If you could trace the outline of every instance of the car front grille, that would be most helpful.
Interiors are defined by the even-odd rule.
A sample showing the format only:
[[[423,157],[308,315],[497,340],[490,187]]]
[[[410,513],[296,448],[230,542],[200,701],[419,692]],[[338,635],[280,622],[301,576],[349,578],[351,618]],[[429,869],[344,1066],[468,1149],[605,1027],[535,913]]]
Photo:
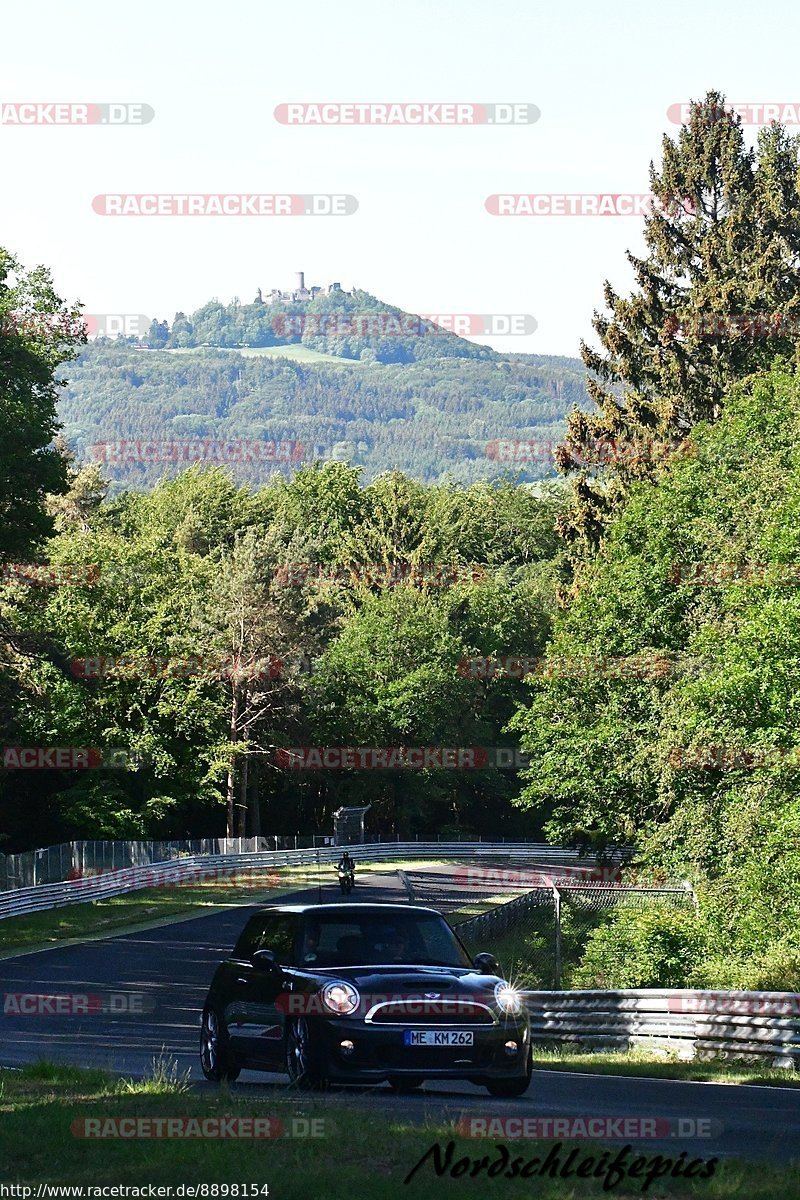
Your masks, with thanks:
[[[411,1000],[379,1003],[369,1010],[365,1017],[365,1023],[385,1025],[389,1024],[419,1027],[432,1026],[473,1026],[478,1025],[491,1026],[497,1024],[497,1018],[486,1005],[474,1002],[441,999],[431,1000],[420,998]]]

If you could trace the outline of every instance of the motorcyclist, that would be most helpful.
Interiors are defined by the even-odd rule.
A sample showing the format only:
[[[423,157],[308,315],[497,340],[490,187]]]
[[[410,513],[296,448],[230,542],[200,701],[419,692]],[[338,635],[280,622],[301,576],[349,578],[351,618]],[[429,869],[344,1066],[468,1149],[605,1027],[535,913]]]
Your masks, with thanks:
[[[355,862],[347,850],[345,850],[342,855],[338,864],[337,869],[344,872],[354,874]]]

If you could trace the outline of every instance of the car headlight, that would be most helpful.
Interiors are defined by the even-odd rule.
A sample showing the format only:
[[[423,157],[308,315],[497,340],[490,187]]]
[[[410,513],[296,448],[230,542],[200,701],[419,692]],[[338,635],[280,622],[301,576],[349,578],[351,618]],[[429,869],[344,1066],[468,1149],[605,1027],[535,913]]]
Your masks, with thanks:
[[[331,982],[324,987],[321,994],[323,1006],[332,1012],[341,1015],[350,1015],[357,1009],[360,1003],[360,995],[356,988],[345,982]]]
[[[505,982],[501,982],[496,985],[494,990],[495,1000],[499,1008],[506,1013],[519,1013],[522,1008],[523,999],[520,992],[509,984]]]

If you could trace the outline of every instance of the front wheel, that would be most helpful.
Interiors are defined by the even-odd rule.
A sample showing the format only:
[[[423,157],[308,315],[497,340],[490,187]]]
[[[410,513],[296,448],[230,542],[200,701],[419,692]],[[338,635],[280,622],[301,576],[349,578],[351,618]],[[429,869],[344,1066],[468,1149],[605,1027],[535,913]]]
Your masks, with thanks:
[[[291,1083],[303,1090],[319,1090],[328,1086],[323,1054],[314,1030],[306,1018],[296,1017],[288,1025],[286,1039],[286,1068]]]
[[[401,1094],[408,1093],[418,1090],[422,1086],[423,1080],[421,1077],[390,1077],[388,1081],[390,1086],[394,1092]]]
[[[200,1051],[201,1067],[205,1078],[212,1082],[235,1081],[241,1072],[241,1067],[232,1056],[226,1035],[223,1030],[218,1015],[211,1009],[206,1009],[203,1013],[201,1029],[201,1044]]]
[[[532,1052],[529,1052],[525,1076],[504,1080],[486,1080],[486,1087],[491,1095],[499,1097],[520,1097],[527,1091],[531,1081],[532,1073]]]

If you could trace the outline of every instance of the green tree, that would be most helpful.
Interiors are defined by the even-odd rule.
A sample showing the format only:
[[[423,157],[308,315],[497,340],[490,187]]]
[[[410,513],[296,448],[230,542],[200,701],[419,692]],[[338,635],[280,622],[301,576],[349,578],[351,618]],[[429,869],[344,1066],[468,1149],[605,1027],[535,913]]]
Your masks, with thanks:
[[[553,672],[530,680],[531,702],[510,723],[537,767],[525,773],[519,804],[537,811],[553,840],[569,840],[578,833],[636,845],[643,863],[695,882],[709,929],[709,986],[744,978],[783,979],[787,987],[797,978],[800,918],[797,887],[798,761],[797,693],[800,688],[800,599],[796,584],[800,550],[799,467],[800,382],[778,368],[736,385],[725,395],[719,422],[696,426],[696,456],[677,465],[656,484],[639,483],[611,524],[600,553],[582,570],[572,604],[559,614],[549,650]],[[655,655],[667,669],[637,670],[636,665]],[[607,669],[612,659],[633,662],[627,672]]]
[[[574,473],[573,504],[561,527],[568,538],[596,547],[612,515],[636,479],[653,477],[699,421],[717,420],[729,385],[758,368],[766,367],[776,353],[792,354],[798,340],[792,319],[800,315],[800,199],[797,139],[775,122],[760,131],[755,150],[745,146],[740,117],[727,111],[725,97],[713,91],[691,105],[689,119],[674,139],[663,137],[661,170],[649,166],[654,210],[643,222],[647,256],[626,255],[636,277],[636,290],[623,298],[606,281],[603,292],[609,314],[594,313],[593,325],[603,350],[581,344],[582,360],[592,373],[586,386],[597,407],[591,413],[575,408],[568,417],[567,436],[556,457],[561,471]],[[736,327],[730,317],[773,313],[786,315],[780,336],[754,336],[750,326]]]
[[[27,272],[10,253],[0,247],[0,424],[5,432],[0,444],[0,561],[31,553],[53,529],[44,507],[45,494],[65,490],[66,463],[52,444],[58,428],[56,410],[58,383],[53,374],[60,365],[75,358],[77,347],[87,341],[78,306],[68,307],[55,293],[49,272],[41,266]]]

